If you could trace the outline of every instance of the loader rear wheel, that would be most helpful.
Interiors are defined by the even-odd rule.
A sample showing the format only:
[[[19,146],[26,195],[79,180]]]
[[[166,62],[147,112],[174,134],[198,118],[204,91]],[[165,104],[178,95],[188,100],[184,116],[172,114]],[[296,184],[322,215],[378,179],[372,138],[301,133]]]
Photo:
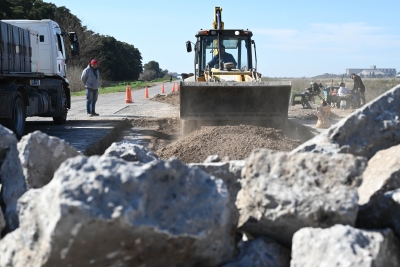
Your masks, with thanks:
[[[18,139],[19,139],[24,135],[26,122],[26,107],[23,100],[22,95],[18,92],[16,92],[12,104],[12,117],[10,118],[4,119],[4,126],[8,128],[14,132]]]
[[[185,136],[195,131],[200,129],[201,127],[199,122],[195,120],[182,120],[182,136]]]
[[[59,116],[57,117],[53,117],[53,120],[55,124],[62,124],[66,123],[67,119],[68,108],[67,103],[67,99],[65,90],[63,87],[61,98],[61,103],[59,107]]]

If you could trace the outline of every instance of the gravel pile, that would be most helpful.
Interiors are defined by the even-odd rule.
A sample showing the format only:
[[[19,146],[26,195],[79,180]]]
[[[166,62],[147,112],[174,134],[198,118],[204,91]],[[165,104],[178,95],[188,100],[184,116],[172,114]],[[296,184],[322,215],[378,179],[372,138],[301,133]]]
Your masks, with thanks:
[[[300,141],[291,139],[284,135],[281,130],[256,126],[241,125],[237,126],[211,126],[203,127],[199,130],[187,136],[156,151],[157,155],[164,159],[172,157],[177,157],[185,163],[198,163],[202,162],[210,155],[218,154],[221,158],[228,157],[233,160],[240,160],[244,159],[250,155],[251,151],[257,148],[265,148],[280,151],[290,151],[300,145]]]
[[[178,106],[180,102],[179,91],[175,91],[177,92],[172,92],[166,95],[157,94],[149,100],[165,103],[167,103],[171,105]]]

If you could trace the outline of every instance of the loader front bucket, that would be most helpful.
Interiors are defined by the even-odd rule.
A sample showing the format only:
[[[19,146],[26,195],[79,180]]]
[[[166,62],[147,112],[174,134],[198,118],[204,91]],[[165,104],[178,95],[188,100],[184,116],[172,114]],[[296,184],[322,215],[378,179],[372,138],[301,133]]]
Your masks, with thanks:
[[[246,124],[258,124],[255,122],[282,122],[287,120],[291,89],[291,85],[290,81],[281,81],[279,82],[181,82],[180,89],[180,116],[182,120],[193,121],[234,121]]]

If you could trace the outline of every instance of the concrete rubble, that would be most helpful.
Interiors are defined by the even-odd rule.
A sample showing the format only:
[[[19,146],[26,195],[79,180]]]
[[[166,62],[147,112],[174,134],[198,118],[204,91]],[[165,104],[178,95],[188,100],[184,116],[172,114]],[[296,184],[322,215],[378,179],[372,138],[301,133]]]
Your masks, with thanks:
[[[378,266],[400,266],[400,261],[399,246],[397,238],[390,229],[372,231],[368,231],[354,228],[350,226],[336,225],[328,229],[314,228],[304,228],[295,233],[293,240],[291,267],[309,267],[322,266],[326,267],[345,266],[369,267]]]
[[[0,243],[0,266],[88,266],[92,264],[98,266],[216,266],[232,258],[234,251],[234,235],[237,223],[227,190],[222,180],[211,176],[196,168],[187,166],[175,159],[166,162],[160,161],[139,166],[113,157],[88,157],[79,156],[65,161],[56,172],[51,182],[43,188],[29,190],[20,200],[19,214],[21,221],[20,228],[5,236]]]
[[[378,151],[384,149],[400,144],[400,104],[400,85],[386,92],[379,97],[353,112],[353,113],[314,138],[304,143],[292,151],[292,153],[307,152],[322,153],[326,154],[349,153],[358,156],[362,156],[370,159]]]
[[[158,160],[158,156],[154,153],[146,148],[145,146],[129,143],[115,142],[102,154],[105,156],[111,156],[121,158],[127,161],[134,162],[143,163],[147,163],[153,161]]]
[[[163,160],[143,146],[115,143],[101,156],[83,157],[67,143],[39,132],[25,136],[19,142],[11,131],[0,125],[0,171],[1,197],[0,228],[2,235],[0,242],[0,267],[51,266],[222,266],[226,267],[253,266],[400,266],[400,211],[400,145],[400,105],[400,89],[399,85],[291,152],[279,152],[266,149],[256,149],[244,160],[223,160],[217,155],[210,155],[205,162],[185,164],[175,158]]]
[[[361,175],[366,166],[366,159],[348,154],[332,155],[332,156],[307,153],[290,154],[285,152],[279,152],[263,149],[256,149],[248,158],[243,169],[241,183],[242,188],[239,192],[236,203],[240,214],[239,224],[240,230],[253,237],[264,236],[270,236],[285,246],[290,247],[294,233],[304,227],[330,227],[336,224],[355,225],[358,208],[357,186],[361,183]]]
[[[19,157],[22,167],[28,189],[42,187],[51,181],[55,172],[58,168],[66,159],[80,155],[80,153],[68,143],[61,139],[49,136],[39,131],[32,132],[34,133],[23,136],[18,144]]]

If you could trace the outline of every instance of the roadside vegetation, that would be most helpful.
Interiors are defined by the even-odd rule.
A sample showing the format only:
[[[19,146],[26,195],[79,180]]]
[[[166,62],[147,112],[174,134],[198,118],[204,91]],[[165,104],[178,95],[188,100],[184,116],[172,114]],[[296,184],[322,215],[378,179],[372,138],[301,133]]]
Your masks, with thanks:
[[[155,85],[156,83],[163,82],[168,82],[171,80],[168,78],[160,78],[150,81],[144,81],[120,82],[112,84],[102,87],[99,88],[99,94],[103,94],[121,92],[125,92],[127,84],[129,83],[131,87],[131,90],[135,90],[145,88],[146,86],[150,87]],[[73,96],[79,96],[86,95],[86,91],[84,87],[82,85],[83,89],[82,90],[73,92],[70,94]]]

